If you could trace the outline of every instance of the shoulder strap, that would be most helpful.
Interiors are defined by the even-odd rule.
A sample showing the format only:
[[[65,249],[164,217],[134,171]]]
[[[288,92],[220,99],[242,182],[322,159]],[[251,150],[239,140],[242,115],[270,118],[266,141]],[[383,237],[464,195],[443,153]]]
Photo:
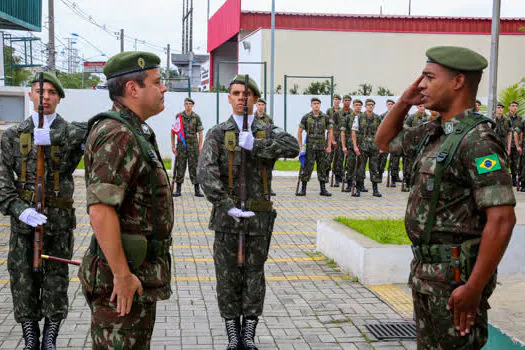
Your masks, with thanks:
[[[436,158],[436,168],[434,180],[433,191],[424,232],[423,233],[423,243],[427,245],[430,244],[431,232],[436,220],[436,215],[437,203],[439,199],[441,190],[441,182],[444,171],[450,164],[453,159],[455,154],[458,149],[461,142],[467,133],[468,133],[478,125],[482,123],[490,123],[490,120],[477,114],[469,114],[456,125],[454,132],[447,136],[439,148]],[[428,139],[428,134],[424,137]]]

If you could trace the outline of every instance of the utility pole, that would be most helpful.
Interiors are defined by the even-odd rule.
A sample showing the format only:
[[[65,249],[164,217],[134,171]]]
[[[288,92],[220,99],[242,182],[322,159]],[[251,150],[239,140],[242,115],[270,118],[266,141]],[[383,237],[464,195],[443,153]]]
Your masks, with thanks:
[[[124,52],[124,29],[121,29],[120,34],[120,38],[121,44],[120,42],[121,46],[120,44],[121,47],[120,52]]]
[[[408,13],[409,17],[411,14],[411,0],[409,0],[409,4]]]
[[[270,69],[270,114],[272,118],[275,118],[274,111],[274,87],[275,81],[274,83],[275,63],[275,0],[272,0],[271,21],[271,46]]]
[[[190,8],[190,18],[189,27],[190,25],[189,32],[189,49],[190,53],[193,53],[193,0],[189,0],[191,1]]]
[[[167,58],[166,75],[166,84],[164,85],[168,86],[170,77],[170,44],[167,44]]]
[[[54,0],[48,0],[48,20],[49,24],[48,37],[48,61],[47,65],[50,70],[55,70],[55,41],[54,18]]]
[[[497,77],[499,49],[500,20],[501,0],[493,0],[492,32],[491,41],[491,54],[489,66],[489,95],[488,104],[487,117],[492,118],[495,112],[495,108],[497,96]]]

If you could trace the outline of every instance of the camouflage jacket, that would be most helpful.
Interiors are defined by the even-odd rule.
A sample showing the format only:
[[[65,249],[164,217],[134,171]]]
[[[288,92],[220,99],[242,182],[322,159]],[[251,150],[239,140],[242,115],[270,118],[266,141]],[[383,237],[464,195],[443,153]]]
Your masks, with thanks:
[[[355,112],[351,109],[347,112],[345,112],[342,108],[340,112],[341,113],[342,121],[340,126],[340,130],[345,132],[345,142],[347,147],[351,147],[350,148],[353,153],[352,137],[351,132],[354,121],[355,116]]]
[[[26,209],[36,205],[21,197],[21,190],[34,191],[35,186],[37,155],[37,146],[33,144],[34,137],[33,132],[35,127],[30,116],[18,125],[12,127],[5,131],[1,138],[0,165],[0,211],[5,215],[11,215],[11,226],[13,231],[31,234],[34,229],[18,220],[19,215]],[[56,197],[68,200],[72,200],[74,189],[74,181],[72,175],[83,155],[83,147],[86,135],[87,123],[68,123],[58,114],[50,127],[51,146],[44,146],[45,152],[45,185],[47,198]],[[48,220],[44,228],[45,234],[55,234],[61,232],[73,230],[76,226],[74,209],[52,207],[47,202],[45,210]],[[21,151],[21,137],[24,133],[30,135],[30,149],[27,160],[26,184],[22,184],[22,171],[23,157]],[[52,147],[58,147],[59,164],[52,160],[51,153]],[[59,174],[59,191],[55,194],[54,187],[54,174],[57,169]]]
[[[370,118],[365,111],[358,116],[358,120],[359,130],[355,132],[357,133],[356,138],[358,145],[359,149],[363,151],[377,151],[377,147],[374,142],[374,138],[381,123],[381,118],[376,114],[374,112]]]
[[[342,110],[342,107],[335,109],[335,107],[329,107],[331,108],[327,109],[326,113],[330,118],[332,122],[334,135],[336,139],[339,139],[341,126],[343,121],[343,118],[341,114]]]
[[[118,121],[108,118],[99,120],[90,131],[86,144],[85,159],[87,195],[87,208],[95,204],[105,204],[115,208],[119,219],[121,234],[147,236],[149,250],[152,238],[167,244],[169,248],[174,220],[173,203],[169,179],[161,159],[153,130],[129,109],[123,109],[118,112],[121,118],[127,120],[136,131],[145,137],[157,154],[153,161],[156,167],[144,160],[136,135],[127,127]],[[144,290],[143,300],[152,301],[168,299],[171,294],[171,263],[169,251],[163,251],[157,255],[155,261],[148,259],[134,272],[143,284]],[[111,271],[107,263],[99,264],[98,271],[89,270],[91,263],[83,263],[78,275],[87,288],[99,288],[99,292],[111,290],[113,281]],[[96,252],[88,251],[85,258],[90,261],[94,258]],[[147,284],[151,278],[156,279],[156,283]],[[94,275],[97,279],[96,283],[91,282]]]
[[[415,113],[410,115],[405,119],[404,126],[407,127],[415,127],[420,125],[428,121],[429,115],[426,114],[426,113],[422,115],[418,112]]]
[[[241,157],[241,148],[238,144],[239,131],[234,118],[230,117],[227,121],[217,125],[208,131],[199,160],[197,172],[198,181],[201,185],[207,198],[213,205],[209,225],[210,230],[238,233],[242,226],[227,214],[228,210],[234,207],[240,208],[239,196]],[[249,235],[265,235],[272,233],[275,211],[269,206],[271,202],[267,201],[264,195],[262,167],[271,166],[277,158],[292,158],[297,156],[299,152],[297,139],[287,133],[283,129],[254,120],[251,129],[256,139],[255,139],[252,151],[246,151],[247,155],[246,184],[249,204],[247,209],[254,211],[257,215],[248,219]],[[233,188],[229,189],[229,160],[233,152],[232,166],[231,170]],[[225,141],[229,137],[233,137],[231,147],[226,148]],[[268,178],[269,183],[272,178]]]
[[[504,145],[506,151],[508,140],[508,133],[512,131],[511,124],[511,123],[508,117],[504,115],[498,118],[495,114],[493,117],[494,125],[493,123],[493,128],[496,134]]]
[[[510,176],[505,167],[505,153],[503,145],[488,123],[479,124],[463,138],[449,166],[444,170],[440,189],[433,189],[436,166],[436,156],[441,144],[446,137],[441,118],[437,119],[414,128],[403,129],[389,145],[392,152],[415,155],[413,186],[409,196],[405,219],[405,227],[410,240],[416,245],[421,244],[433,191],[440,190],[436,213],[436,221],[431,231],[430,244],[458,244],[471,239],[480,237],[486,223],[485,209],[493,206],[516,205]],[[452,287],[442,278],[446,271],[436,271],[429,267],[435,265],[412,263],[411,286],[420,292],[433,294],[439,291],[450,292]],[[485,171],[482,167],[487,157],[495,158],[493,170]],[[473,110],[468,110],[450,120],[454,127]],[[428,142],[419,153],[415,154],[415,150],[427,133],[430,137]]]
[[[255,112],[254,116],[256,120],[259,119],[265,120],[264,121],[265,123],[270,124],[274,124],[273,118],[269,115],[266,113],[261,114],[263,115],[259,115],[256,113]]]
[[[326,144],[327,140],[326,131],[333,128],[332,119],[322,112],[320,111],[318,116],[314,116],[312,111],[303,116],[300,122],[299,127],[305,130],[308,138],[307,145],[307,150],[323,150],[326,148]]]
[[[199,115],[192,111],[191,115],[188,116],[184,110],[177,115],[182,115],[183,119],[185,138],[186,136],[186,142],[191,144],[196,143],[194,144],[198,145],[197,141],[197,134],[203,130],[203,127],[201,119]]]

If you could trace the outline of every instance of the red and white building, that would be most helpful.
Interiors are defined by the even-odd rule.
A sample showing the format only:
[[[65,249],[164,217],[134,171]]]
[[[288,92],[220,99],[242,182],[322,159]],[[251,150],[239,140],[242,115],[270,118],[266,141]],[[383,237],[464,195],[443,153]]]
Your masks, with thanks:
[[[490,46],[491,18],[483,18],[407,16],[314,14],[300,13],[276,13],[275,51],[275,85],[283,85],[284,75],[334,76],[337,92],[344,93],[357,90],[359,84],[368,83],[374,85],[374,94],[379,85],[399,94],[415,79],[426,61],[425,52],[430,47],[441,45],[466,46],[490,58]],[[248,64],[216,64],[222,61],[267,62],[269,70],[271,42],[271,16],[269,12],[241,11],[241,0],[228,0],[210,19],[208,25],[208,51],[210,55],[210,77],[213,85],[218,73],[221,84],[225,85],[236,73],[250,73],[262,87],[264,74],[262,65]],[[525,18],[503,18],[501,24],[498,82],[498,90],[519,82],[525,71],[525,33],[520,31],[519,27],[525,27]],[[488,96],[488,69],[481,83],[479,96]],[[311,83],[306,79],[289,81],[289,87],[296,83],[302,89]]]

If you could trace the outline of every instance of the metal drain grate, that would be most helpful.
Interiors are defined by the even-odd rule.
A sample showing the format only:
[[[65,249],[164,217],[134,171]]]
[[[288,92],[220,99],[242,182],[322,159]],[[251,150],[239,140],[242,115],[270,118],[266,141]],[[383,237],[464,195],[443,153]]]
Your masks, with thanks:
[[[411,322],[399,322],[397,323],[371,324],[366,324],[365,326],[376,338],[381,339],[412,339],[416,338],[416,328],[415,323]]]

